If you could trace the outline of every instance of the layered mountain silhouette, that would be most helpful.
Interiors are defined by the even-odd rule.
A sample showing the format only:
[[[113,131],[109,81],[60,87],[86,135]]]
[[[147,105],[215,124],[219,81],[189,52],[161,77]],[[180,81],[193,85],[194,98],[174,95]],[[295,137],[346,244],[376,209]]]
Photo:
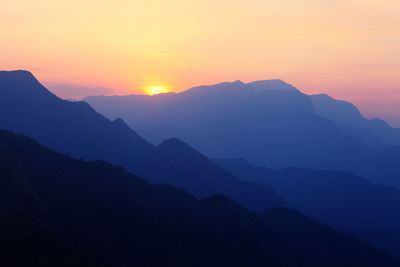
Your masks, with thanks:
[[[335,99],[325,94],[321,94],[317,95],[311,95],[310,97],[317,114],[335,122],[345,131],[350,135],[352,135],[363,140],[365,144],[378,149],[390,145],[400,145],[400,129],[396,129],[389,126],[384,120],[378,119],[366,119],[361,113],[356,106],[349,102]]]
[[[84,99],[101,113],[111,118],[121,117],[130,125],[135,125],[135,129],[152,142],[157,143],[167,138],[176,137],[183,140],[207,156],[218,158],[244,158],[256,165],[264,165],[276,167],[298,166],[335,168],[340,165],[349,164],[344,160],[353,161],[361,156],[369,156],[361,141],[343,133],[335,123],[315,114],[311,98],[279,80],[271,83],[265,82],[258,82],[251,84],[245,84],[239,81],[208,86],[196,87],[178,94],[170,94],[150,96],[138,96],[88,97]],[[343,160],[337,160],[337,155],[343,155]],[[281,87],[290,89],[282,91]]]
[[[268,219],[268,227],[253,229],[253,219],[245,220],[214,240],[207,234],[197,243],[193,230],[208,231],[210,222],[221,219],[225,225],[229,224],[229,214],[211,208],[221,204],[224,209],[235,210],[234,218],[247,215],[235,213],[243,208],[221,196],[199,201],[186,193],[168,186],[139,186],[133,192],[140,203],[137,208],[162,224],[173,213],[172,226],[185,215],[202,223],[198,224],[178,225],[190,232],[179,232],[179,242],[175,238],[176,229],[167,223],[165,228],[158,225],[148,229],[154,236],[140,236],[143,229],[131,233],[117,222],[109,222],[113,210],[126,212],[127,204],[108,204],[117,191],[122,199],[130,199],[121,187],[130,185],[119,179],[118,186],[105,183],[106,177],[121,176],[138,179],[119,168],[100,162],[85,163],[55,153],[48,159],[45,152],[31,155],[38,160],[48,161],[47,165],[27,158],[20,163],[17,156],[4,156],[4,166],[19,166],[4,184],[9,195],[3,195],[0,207],[4,209],[4,233],[11,232],[11,237],[28,235],[28,239],[11,239],[5,246],[11,256],[25,247],[29,252],[25,262],[36,260],[53,263],[56,258],[68,256],[73,261],[88,266],[110,261],[112,267],[115,250],[93,244],[97,234],[106,229],[120,228],[128,234],[124,242],[133,237],[146,242],[143,249],[165,253],[171,266],[195,265],[202,254],[205,260],[198,266],[253,265],[257,262],[267,262],[275,266],[317,266],[334,254],[323,253],[302,241],[315,233],[320,246],[327,248],[321,240],[337,241],[336,233],[329,236],[314,231],[310,225],[315,224],[296,212],[277,207],[295,207],[314,219],[324,222],[369,241],[392,252],[398,252],[398,191],[388,187],[374,185],[359,177],[339,172],[325,172],[293,168],[282,171],[263,168],[261,174],[251,176],[246,172],[250,169],[260,170],[249,165],[243,175],[240,171],[241,163],[233,169],[220,166],[190,146],[192,142],[206,155],[244,155],[261,164],[267,161],[272,168],[287,165],[351,170],[377,182],[399,186],[400,147],[388,146],[396,143],[378,134],[385,128],[374,127],[372,122],[357,116],[357,110],[350,108],[345,114],[353,114],[355,119],[346,122],[346,115],[339,115],[341,102],[332,99],[318,108],[314,96],[307,96],[292,86],[279,80],[263,81],[246,84],[239,81],[211,86],[196,87],[179,94],[174,93],[151,96],[100,97],[95,99],[100,110],[115,109],[117,113],[125,109],[128,115],[135,110],[135,118],[129,124],[138,126],[138,134],[117,117],[110,120],[101,115],[84,102],[73,102],[60,99],[43,87],[28,71],[0,72],[0,128],[30,136],[52,149],[77,158],[108,161],[157,184],[171,184],[184,189],[200,199],[215,194],[223,194],[250,210],[284,217]],[[229,260],[227,252],[217,255],[211,251],[226,245],[225,240],[211,249],[208,242],[225,239],[233,243],[230,253],[251,247],[258,251],[265,249],[247,243],[241,247],[234,244],[243,238],[248,241],[248,232],[257,236],[264,233],[278,244],[266,239],[250,239],[261,246],[268,244],[268,250],[278,258],[245,253]],[[149,259],[129,254],[130,248],[142,250],[122,244],[119,264],[144,263]],[[56,184],[41,183],[37,188],[25,183],[29,177],[52,177],[58,175],[63,180]],[[82,239],[77,226],[82,222],[90,222],[81,229],[90,233],[91,220],[100,220],[102,229]],[[76,232],[65,233],[64,225],[55,227],[52,214],[66,220]],[[352,243],[347,259],[357,266],[361,260],[353,249],[359,246]],[[100,193],[104,199],[97,204],[83,205],[87,198]],[[60,194],[61,202],[54,202],[58,196],[49,194],[61,190],[65,186],[71,186],[67,196]],[[19,143],[26,139],[28,148],[32,140],[4,133],[4,137]],[[13,148],[27,156],[36,149],[24,149],[22,145]],[[145,188],[156,188],[166,193],[156,197]],[[142,133],[161,144],[154,146],[141,137]],[[51,205],[37,197],[43,192],[49,195]],[[56,155],[67,160],[59,166],[51,158]],[[332,266],[344,265],[343,254],[339,254],[339,262],[332,260]],[[249,231],[233,239],[229,236],[245,228]],[[72,215],[69,219],[55,212],[58,208]],[[103,240],[117,242],[115,234],[108,234]],[[317,257],[311,261],[300,255],[309,255],[309,250]],[[104,208],[108,209],[106,217],[96,217]],[[366,130],[359,124],[351,126],[353,121],[364,121]],[[72,176],[88,182],[79,186]],[[157,206],[160,210],[147,209],[146,203]],[[48,244],[62,244],[53,250],[49,249]],[[19,207],[11,196],[27,206]],[[162,244],[151,250],[152,241]],[[81,166],[93,166],[77,170],[74,162]],[[208,210],[216,216],[220,213],[222,217],[208,217]],[[337,245],[330,243],[335,253],[339,253]],[[155,236],[167,228],[168,234]],[[270,246],[284,250],[286,254],[274,250]],[[253,262],[246,261],[245,257],[255,257]],[[214,232],[222,231],[222,222]],[[82,205],[85,210],[76,209],[75,205]],[[354,240],[344,234],[339,234],[346,239]],[[293,235],[285,239],[286,231]],[[86,212],[88,217],[77,219]],[[0,148],[7,147],[7,139]],[[105,194],[105,188],[109,188],[111,193]],[[172,203],[165,195],[177,201]],[[397,130],[389,128],[391,135]],[[158,203],[164,201],[168,208]],[[76,170],[68,173],[68,167]],[[199,219],[197,212],[205,216]],[[159,214],[164,209],[163,217]]]
[[[32,137],[51,148],[75,157],[82,157],[88,159],[102,159],[112,163],[131,166],[153,147],[152,145],[139,136],[121,120],[110,121],[96,112],[85,102],[74,102],[63,100],[57,97],[40,84],[29,71],[0,71],[0,128],[27,135]]]
[[[181,187],[201,198],[215,193],[225,194],[246,207],[254,211],[264,212],[274,207],[288,206],[288,204],[269,187],[243,182],[208,159],[178,140],[168,141],[156,147],[146,141],[120,119],[111,121],[96,112],[86,102],[73,102],[60,99],[47,90],[35,79],[31,73],[24,71],[12,71],[8,72],[0,72],[0,129],[4,129],[30,136],[47,146],[55,150],[74,157],[92,160],[103,160],[123,167],[153,182],[171,184]]]
[[[272,90],[282,91],[283,92],[288,91],[295,92],[299,92],[299,90],[293,86],[279,79],[274,79],[276,80],[264,80],[252,82],[247,84],[257,91]]]
[[[340,230],[347,232],[385,248],[394,255],[399,255],[400,251],[400,191],[385,185],[374,184],[365,179],[346,172],[315,170],[296,168],[289,168],[281,170],[274,170],[264,167],[254,167],[244,160],[215,160],[218,164],[244,180],[270,186],[274,189],[295,207],[312,218],[330,225]]]
[[[178,139],[168,139],[154,149],[150,155],[145,160],[138,173],[142,175],[152,182],[159,184],[171,184],[183,188],[197,197],[205,197],[216,193],[220,193],[229,196],[243,206],[248,207],[255,211],[263,212],[277,206],[282,207],[287,207],[291,205],[286,202],[269,186],[263,186],[249,182],[243,181],[239,179],[229,172],[214,163],[209,159]]]
[[[383,161],[385,151],[400,143],[400,130],[392,128],[383,121],[378,119],[371,120],[364,118],[356,107],[350,103],[336,100],[326,95],[307,95],[281,80],[266,80],[246,84],[239,81],[208,86],[196,87],[182,92],[147,96],[139,95],[117,96],[95,96],[84,99],[101,113],[110,118],[121,117],[139,133],[155,144],[167,138],[176,137],[186,142],[207,156],[215,158],[243,158],[257,166],[268,166],[274,168],[298,167],[322,169],[336,169],[354,172],[378,183],[385,183],[400,188],[399,178],[394,173],[400,173],[400,154],[390,160],[390,169],[379,173],[379,168],[388,164]]]
[[[213,196],[200,200],[179,189],[170,186],[152,185],[143,180],[105,162],[90,162],[74,159],[45,148],[29,138],[16,135],[8,132],[0,131],[0,209],[0,242],[2,250],[1,265],[8,266],[398,266],[390,258],[375,248],[346,234],[334,230],[325,225],[311,221],[296,211],[283,208],[277,208],[263,214],[252,213],[223,196]]]

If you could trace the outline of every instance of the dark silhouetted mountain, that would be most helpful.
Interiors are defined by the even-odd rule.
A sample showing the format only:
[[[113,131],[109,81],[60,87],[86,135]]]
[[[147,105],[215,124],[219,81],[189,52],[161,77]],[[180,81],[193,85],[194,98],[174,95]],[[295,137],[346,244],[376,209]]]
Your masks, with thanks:
[[[151,185],[143,180],[105,162],[89,162],[73,159],[50,150],[28,138],[0,130],[0,245],[2,249],[1,265],[8,266],[398,266],[392,260],[375,248],[346,234],[334,230],[322,224],[311,221],[296,211],[283,208],[278,208],[263,214],[252,213],[221,195],[199,200],[181,190],[166,185]]]
[[[196,87],[178,94],[166,94],[151,96],[111,96],[88,97],[84,99],[103,114],[112,118],[121,117],[130,125],[134,125],[135,129],[149,140],[156,143],[171,137],[176,137],[188,143],[197,150],[210,157],[223,158],[244,158],[256,165],[265,165],[277,167],[300,166],[323,168],[331,168],[344,167],[371,155],[361,141],[346,134],[333,122],[315,114],[313,105],[309,96],[303,94],[291,86],[279,80],[272,80],[245,84],[239,81],[208,86]]]
[[[180,187],[198,196],[204,197],[211,194],[224,193],[241,204],[254,211],[265,211],[271,208],[288,205],[271,189],[267,187],[243,182],[184,144],[180,144],[178,140],[166,142],[156,148],[139,136],[120,119],[111,121],[96,112],[86,102],[70,102],[58,98],[41,85],[28,71],[15,71],[13,72],[0,72],[0,128],[5,129],[33,137],[43,144],[58,151],[75,157],[93,160],[103,160],[122,166],[132,172],[140,174],[154,182],[168,183]],[[183,158],[184,164],[180,162]]]
[[[238,203],[254,211],[263,212],[272,208],[280,206],[289,206],[285,201],[268,186],[262,186],[248,182],[242,181],[229,172],[213,163],[210,159],[202,155],[178,139],[170,139],[165,141],[154,149],[146,159],[142,167],[138,172],[141,176],[145,177],[151,182],[159,184],[171,184],[183,188],[197,197],[204,197],[218,193],[229,196]]]
[[[40,84],[31,73],[24,71],[1,71],[0,76],[0,128],[30,136],[49,147],[75,157],[81,157],[94,160],[101,159],[117,164],[127,166],[132,165],[151,149],[152,145],[139,136],[120,120],[111,121],[96,112],[86,102],[72,102],[63,100],[55,96]]]
[[[380,119],[366,119],[361,113],[356,106],[349,102],[337,100],[325,94],[321,94],[319,95],[311,95],[310,97],[315,108],[316,113],[328,119],[335,121],[340,126],[349,134],[361,139],[370,146],[376,148],[381,148],[388,145],[400,145],[400,130],[392,128],[384,121]]]
[[[337,229],[350,233],[362,239],[367,240],[390,251],[394,254],[400,255],[400,191],[384,185],[374,184],[360,177],[348,173],[336,171],[322,171],[297,168],[291,168],[280,170],[274,170],[263,167],[255,168],[243,160],[216,160],[216,162],[242,179],[251,182],[270,186],[297,208],[312,218],[329,224]]]
[[[348,169],[351,171],[376,183],[381,183],[393,186],[400,190],[400,146],[393,147],[388,147],[379,153],[370,161],[365,162]]]

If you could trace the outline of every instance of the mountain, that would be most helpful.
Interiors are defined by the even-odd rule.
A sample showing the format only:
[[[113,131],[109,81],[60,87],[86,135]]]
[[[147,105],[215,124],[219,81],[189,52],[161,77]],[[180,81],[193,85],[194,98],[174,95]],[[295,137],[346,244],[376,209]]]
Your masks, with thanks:
[[[45,148],[29,138],[0,130],[0,209],[0,245],[3,252],[1,261],[4,266],[399,266],[387,256],[375,248],[346,234],[334,230],[325,225],[311,221],[296,211],[283,208],[277,208],[263,214],[252,213],[223,196],[218,195],[199,200],[181,190],[165,185],[152,185],[141,179],[105,162],[90,162],[74,159]]]
[[[314,168],[343,168],[371,156],[371,151],[364,145],[362,141],[343,132],[337,124],[316,114],[310,97],[304,94],[280,80],[262,81],[246,84],[240,81],[209,86],[202,86],[189,89],[178,94],[165,94],[149,96],[136,95],[122,96],[108,96],[88,97],[84,99],[101,113],[111,118],[121,117],[141,134],[154,143],[158,143],[168,138],[175,137],[188,143],[197,150],[209,157],[222,158],[244,158],[253,164],[272,166],[276,168],[292,166],[300,166]]]
[[[314,219],[328,224],[338,229],[352,234],[357,237],[382,247],[389,251],[394,255],[399,255],[400,251],[400,191],[385,185],[374,184],[365,179],[346,172],[314,170],[298,168],[291,168],[280,170],[274,170],[264,167],[254,167],[243,160],[214,160],[219,164],[239,177],[246,181],[270,186],[300,211]]]
[[[319,169],[336,169],[355,173],[376,183],[383,183],[399,188],[400,154],[394,154],[395,147],[400,141],[400,130],[392,128],[383,121],[378,119],[369,120],[365,118],[352,103],[336,100],[326,95],[307,95],[281,80],[254,81],[246,84],[240,81],[221,83],[216,85],[195,87],[180,93],[172,93],[149,96],[139,95],[115,96],[92,96],[84,99],[102,114],[111,118],[121,117],[143,136],[155,144],[172,137],[181,139],[205,155],[212,158],[243,158],[255,166],[267,166],[277,169],[292,167]]]
[[[72,102],[63,100],[57,97],[40,84],[31,73],[24,71],[0,71],[0,128],[27,135],[32,137],[51,148],[75,157],[80,157],[93,160],[100,159],[133,168],[133,163],[143,157],[153,146],[138,135],[120,119],[111,121],[96,112],[86,102]]]
[[[290,207],[290,204],[285,201],[270,187],[243,181],[239,179],[229,172],[214,163],[209,159],[193,149],[183,142],[177,139],[168,139],[154,149],[144,161],[145,162],[138,171],[137,173],[154,183],[159,184],[171,184],[183,188],[195,196],[202,198],[217,193],[227,195],[243,206],[247,207],[254,211],[261,212],[277,207]]]
[[[345,169],[367,178],[376,183],[381,183],[390,185],[400,189],[400,129],[390,127],[384,120],[378,119],[368,119],[362,116],[357,107],[351,103],[345,101],[337,100],[327,95],[311,95],[310,97],[318,114],[337,123],[340,128],[349,135],[358,138],[371,148],[378,149],[379,153],[377,153],[367,161],[363,161],[348,167]]]
[[[400,130],[391,127],[384,121],[380,119],[368,119],[363,116],[356,106],[349,102],[335,99],[325,94],[310,95],[314,107],[317,114],[335,122],[345,130],[349,134],[362,139],[367,144],[372,147],[379,148],[391,145],[400,145]]]
[[[285,92],[283,91],[299,92],[299,90],[293,86],[289,84],[288,84],[283,81],[279,79],[274,79],[276,80],[264,80],[248,83],[248,85],[258,91],[271,90],[275,90]]]
[[[349,168],[348,170],[368,179],[376,183],[381,183],[385,184],[390,185],[400,190],[400,146],[391,146],[386,148],[376,155],[375,155],[373,159],[369,161],[363,162],[361,164],[353,166],[353,168]]]
[[[96,112],[86,102],[73,102],[60,99],[51,93],[38,82],[31,73],[24,71],[12,71],[10,72],[0,72],[0,129],[4,129],[30,136],[36,139],[41,143],[57,151],[79,158],[94,160],[102,160],[122,166],[128,170],[156,183],[166,183],[181,187],[197,196],[205,197],[211,194],[224,193],[251,210],[263,212],[274,207],[290,206],[268,186],[262,186],[243,182],[178,140],[166,142],[156,148],[138,135],[119,118],[111,121]],[[180,163],[183,158],[184,164]]]

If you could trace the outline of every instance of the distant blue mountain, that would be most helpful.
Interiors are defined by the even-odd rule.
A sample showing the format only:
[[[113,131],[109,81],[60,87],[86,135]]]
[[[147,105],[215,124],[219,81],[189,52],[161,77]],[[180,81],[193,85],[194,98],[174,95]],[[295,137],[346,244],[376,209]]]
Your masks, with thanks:
[[[287,91],[296,92],[300,92],[298,89],[291,85],[279,79],[274,79],[276,80],[266,80],[256,81],[246,84],[253,88],[257,91],[270,90],[275,90],[283,92]]]
[[[365,144],[378,149],[390,145],[400,145],[400,129],[392,128],[382,119],[368,119],[363,116],[356,106],[349,102],[337,100],[325,94],[321,94],[319,95],[311,95],[310,97],[317,114],[335,122],[348,134],[359,138],[363,140]]]
[[[387,163],[381,161],[383,151],[392,146],[398,145],[400,141],[400,130],[389,127],[383,120],[369,120],[363,117],[356,107],[350,103],[336,100],[326,95],[316,95],[310,96],[302,93],[294,87],[280,80],[255,81],[247,84],[240,81],[229,82],[208,86],[195,87],[182,92],[149,96],[139,95],[115,96],[92,96],[84,99],[101,113],[110,118],[121,117],[139,133],[153,143],[158,143],[167,138],[176,137],[186,142],[205,155],[215,158],[243,158],[255,165],[265,165],[273,168],[298,167],[322,169],[335,169],[351,171],[360,174],[378,183],[386,183],[400,188],[400,179],[393,174],[400,171],[398,156],[390,160],[392,169],[382,175],[376,169]]]
[[[37,81],[30,72],[23,71],[12,71],[8,72],[0,72],[0,128],[33,137],[41,143],[55,150],[77,158],[92,160],[103,160],[121,166],[134,173],[142,176],[152,182],[176,185],[194,194],[198,197],[205,197],[215,193],[224,194],[248,208],[255,211],[263,212],[272,208],[290,205],[269,187],[243,182],[179,140],[166,142],[158,147],[153,146],[125,124],[123,120],[118,118],[112,121],[99,114],[85,102],[73,102],[60,99],[50,92]]]
[[[385,185],[374,184],[363,178],[349,173],[337,171],[316,170],[297,168],[289,168],[281,170],[274,170],[264,167],[254,167],[244,160],[238,159],[234,160],[215,160],[218,164],[242,179],[250,182],[270,186],[286,199],[295,207],[312,218],[330,225],[340,230],[345,231],[363,239],[385,248],[394,255],[400,255],[400,191]]]
[[[162,184],[171,184],[178,187],[183,188],[197,197],[203,198],[216,193],[227,195],[240,204],[255,211],[262,212],[266,211],[278,206],[283,207],[288,207],[292,206],[285,201],[269,186],[264,186],[241,180],[228,171],[222,168],[183,142],[177,139],[168,139],[155,148],[145,159],[138,173],[141,174],[153,183]]]
[[[211,86],[196,87],[178,94],[170,94],[151,96],[138,96],[88,97],[84,99],[103,114],[111,118],[121,117],[141,134],[154,143],[158,143],[167,138],[176,137],[185,141],[201,152],[211,157],[222,158],[242,157],[257,165],[262,164],[275,167],[298,166],[333,168],[345,164],[344,159],[348,161],[369,155],[361,141],[343,133],[335,123],[315,114],[313,105],[310,98],[281,81],[274,81],[270,83],[263,82],[248,84],[237,81],[232,83],[224,83]],[[287,87],[291,90],[281,90]],[[340,159],[336,155],[342,155]]]
[[[72,156],[93,160],[100,159],[125,166],[139,160],[142,156],[152,149],[152,145],[138,135],[120,119],[111,121],[96,112],[91,106],[84,102],[74,102],[63,100],[57,97],[40,84],[31,73],[24,71],[0,71],[0,128],[30,136],[53,149],[60,151]]]
[[[312,221],[297,211],[279,207],[261,214],[250,212],[225,196],[217,195],[199,200],[182,190],[168,185],[152,185],[120,168],[101,161],[90,162],[73,159],[45,148],[31,139],[0,130],[0,227],[1,265],[9,267],[32,266],[52,267],[57,266],[65,267],[76,266],[95,267],[104,266],[123,267],[127,266],[200,267],[230,266],[241,267],[255,266],[330,267],[342,266],[385,267],[399,266],[397,262],[379,249],[349,235],[335,230],[326,225]]]
[[[30,73],[23,71],[0,72],[0,128],[31,136],[53,149],[78,158],[104,160],[123,167],[153,183],[171,184],[184,189],[195,196],[201,198],[216,194],[223,194],[252,211],[261,212],[280,206],[297,207],[314,218],[329,223],[382,246],[391,251],[398,251],[397,216],[398,191],[389,187],[372,184],[364,179],[350,174],[293,168],[282,171],[264,168],[259,176],[249,176],[247,171],[258,173],[259,169],[248,165],[243,172],[238,171],[242,163],[235,163],[233,169],[222,167],[203,155],[244,155],[259,164],[268,163],[271,167],[290,166],[309,166],[319,168],[340,168],[362,173],[370,179],[394,185],[398,182],[400,147],[386,147],[381,138],[372,144],[350,132],[335,113],[318,114],[313,99],[280,80],[264,81],[246,84],[239,81],[211,86],[196,87],[178,94],[172,93],[152,96],[94,97],[100,109],[129,114],[130,124],[137,125],[137,135],[118,115],[110,120],[99,114],[86,103],[66,101],[58,98],[41,85]],[[25,150],[18,145],[18,158],[22,157],[23,161],[17,161],[15,166],[30,166],[22,169],[20,177],[48,177],[64,173],[68,179],[49,184],[44,182],[46,196],[75,176],[93,178],[92,165],[96,174],[108,169],[112,175],[127,177],[121,169],[109,168],[102,164],[86,165],[82,160],[74,163],[83,167],[84,173],[67,171],[69,164],[56,165],[61,161],[53,159],[61,156],[47,155],[42,148],[32,156],[31,149]],[[289,232],[293,246],[315,251],[316,246],[304,247],[304,241],[296,242],[292,237],[301,234],[301,240],[311,232],[322,238],[326,236],[299,219],[287,213],[285,208],[271,211],[279,215],[283,209],[283,217],[272,218],[269,227],[281,233]],[[148,214],[152,218],[171,218],[161,212],[168,206],[168,211],[174,210],[180,202],[186,213],[188,207],[189,213],[182,217],[177,213],[177,219],[190,217],[191,211],[196,205],[185,206],[191,197],[184,197],[180,194],[171,194],[173,201],[164,206],[161,200],[143,198],[138,194],[141,205],[148,202],[157,207],[155,213]],[[243,209],[224,197],[211,197],[211,207],[222,205],[224,212],[215,211],[212,218],[222,218],[223,224],[230,225],[230,219],[241,218]],[[104,186],[92,188],[75,181],[82,192],[94,192],[96,201],[100,198],[96,190],[116,185],[116,191],[124,192],[122,199],[128,198],[126,192],[122,190],[127,183],[117,180],[111,184],[101,175]],[[141,137],[146,131],[154,142],[158,137],[161,144],[154,146]],[[111,195],[119,201],[107,212],[124,205],[117,195]],[[80,199],[70,187],[68,199]],[[225,209],[234,209],[233,217],[226,218]],[[7,167],[14,157],[12,152],[3,167]],[[6,169],[9,178],[18,169]],[[40,169],[30,163],[34,158]],[[13,139],[12,135],[5,133],[4,137]],[[177,233],[173,228],[169,229],[168,233]],[[350,249],[358,244],[350,242]],[[286,253],[293,255],[291,250],[287,248]],[[97,213],[95,218],[105,219]],[[330,230],[318,228],[325,233]],[[40,193],[32,191],[33,196]],[[30,188],[23,185],[29,192]]]

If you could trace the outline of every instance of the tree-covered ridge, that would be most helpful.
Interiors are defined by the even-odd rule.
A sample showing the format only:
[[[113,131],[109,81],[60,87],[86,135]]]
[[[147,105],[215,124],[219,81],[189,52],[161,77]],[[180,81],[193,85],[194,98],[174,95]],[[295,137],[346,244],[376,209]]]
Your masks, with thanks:
[[[251,213],[222,195],[218,195],[199,200],[179,189],[166,185],[152,185],[120,168],[101,161],[91,162],[73,159],[45,148],[29,138],[2,131],[0,135],[0,201],[1,213],[0,228],[1,246],[5,252],[2,259],[9,266],[63,266],[167,266],[396,266],[384,254],[369,245],[346,234],[338,232],[322,224],[311,221],[296,211],[283,208],[274,209],[264,214]]]

